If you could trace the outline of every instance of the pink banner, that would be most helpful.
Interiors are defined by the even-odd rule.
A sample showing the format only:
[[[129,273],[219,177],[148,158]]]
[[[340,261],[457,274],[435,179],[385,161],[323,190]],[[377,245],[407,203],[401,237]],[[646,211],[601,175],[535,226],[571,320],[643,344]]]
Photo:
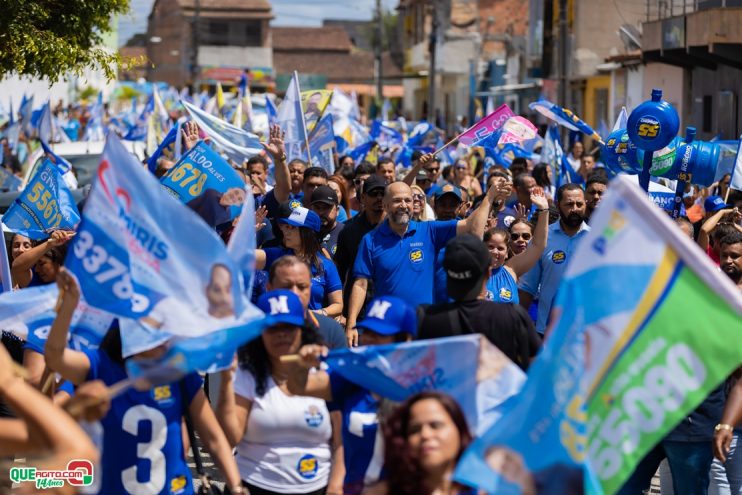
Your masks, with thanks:
[[[458,141],[466,146],[474,146],[478,143],[489,137],[503,126],[508,119],[515,116],[513,112],[507,104],[503,104],[490,114],[460,135]]]

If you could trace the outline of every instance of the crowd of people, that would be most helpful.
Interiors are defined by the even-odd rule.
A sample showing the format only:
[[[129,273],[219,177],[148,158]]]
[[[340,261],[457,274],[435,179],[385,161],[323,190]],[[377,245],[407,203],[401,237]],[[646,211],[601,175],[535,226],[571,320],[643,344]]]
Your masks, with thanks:
[[[478,491],[452,482],[455,464],[474,436],[459,405],[447,395],[429,390],[398,404],[351,382],[321,362],[329,350],[357,346],[373,346],[468,334],[482,334],[523,370],[527,370],[547,338],[561,278],[611,181],[580,141],[574,144],[568,161],[582,181],[555,186],[550,166],[515,157],[510,166],[486,166],[476,153],[445,167],[435,155],[415,153],[407,170],[386,157],[372,163],[339,156],[334,174],[297,158],[287,160],[283,130],[272,125],[263,154],[234,165],[255,197],[257,241],[254,304],[273,319],[273,325],[238,351],[231,369],[220,372],[207,395],[201,374],[192,373],[179,382],[150,389],[130,389],[108,401],[108,388],[126,378],[119,326],[114,322],[98,349],[72,349],[68,342],[72,314],[81,299],[76,279],[64,269],[65,252],[75,232],[56,231],[41,243],[14,234],[8,250],[15,289],[55,283],[60,287],[60,302],[43,349],[4,333],[0,354],[0,455],[10,461],[22,457],[37,467],[63,469],[70,459],[88,459],[97,464],[97,484],[85,493],[146,495],[193,492],[193,478],[185,459],[188,449],[206,449],[218,467],[227,492],[260,494],[470,494]],[[662,462],[662,494],[741,493],[742,456],[735,455],[742,415],[742,386],[733,375],[648,454],[621,492],[635,495],[645,490]],[[742,291],[742,194],[733,190],[725,203],[729,175],[707,190],[692,189],[683,197],[686,215],[676,223]],[[519,482],[523,493],[579,493],[579,484],[550,484],[523,475]],[[102,437],[95,442],[75,420],[102,423]],[[506,475],[513,463],[493,454],[491,465]],[[48,390],[46,376],[57,373],[62,379],[58,387]],[[125,359],[152,358],[161,350],[155,348]],[[228,242],[234,226],[222,224],[218,233]],[[197,129],[190,123],[183,129],[186,144]],[[275,184],[268,185],[269,166],[273,164]]]

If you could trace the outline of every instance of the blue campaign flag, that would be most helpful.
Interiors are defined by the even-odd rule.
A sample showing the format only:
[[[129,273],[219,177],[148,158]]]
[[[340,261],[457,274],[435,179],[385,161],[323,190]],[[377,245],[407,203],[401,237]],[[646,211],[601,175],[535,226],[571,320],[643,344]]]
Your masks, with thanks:
[[[200,336],[221,328],[234,326],[249,304],[243,299],[241,271],[214,230],[207,225],[192,211],[175,198],[128,153],[116,136],[109,134],[101,163],[89,195],[81,224],[69,250],[65,265],[78,278],[82,292],[89,304],[168,335],[187,337]],[[122,320],[122,341],[127,338]]]
[[[48,143],[52,142],[52,133],[53,135],[51,108],[48,100],[47,103],[41,108],[41,113],[37,127],[38,131],[38,137],[40,141]]]
[[[244,182],[235,170],[217,153],[203,141],[199,141],[196,145],[187,152],[160,180],[164,188],[175,197],[195,211],[213,228],[231,221],[240,214],[242,202],[232,200],[237,199],[244,200]],[[239,194],[239,198],[233,198],[234,194]]]
[[[23,183],[22,179],[16,176],[3,167],[0,167],[0,191],[8,192],[9,191],[18,191],[21,187]]]
[[[12,290],[12,280],[10,268],[10,264],[9,257],[7,251],[6,243],[2,242],[0,248],[0,293],[8,292]]]
[[[247,188],[247,196],[245,202],[242,207],[242,212],[237,224],[230,237],[227,249],[232,259],[234,259],[242,273],[243,281],[243,294],[247,300],[251,300],[255,271],[256,230],[255,229],[255,202],[251,191]]]
[[[56,316],[55,308],[59,294],[57,284],[48,284],[0,294],[0,327],[25,340],[30,348],[42,354],[53,321]],[[113,316],[103,311],[90,307],[82,297],[72,316],[69,335],[69,346],[78,350],[82,348],[95,348],[99,345],[113,321]]]
[[[157,163],[158,159],[162,156],[164,150],[175,143],[179,128],[175,126],[168,131],[168,133],[162,141],[158,146],[154,153],[148,158],[147,162],[147,166],[149,171],[154,174],[157,168]]]
[[[597,141],[603,143],[600,135],[596,132],[586,123],[571,111],[553,103],[543,99],[529,104],[529,108],[538,112],[557,123],[573,131],[579,131],[591,137]]]
[[[33,94],[30,98],[26,97],[25,92],[19,109],[20,121],[20,130],[29,135],[31,131],[32,110],[34,98]]]
[[[235,353],[242,346],[261,335],[264,329],[271,324],[270,318],[266,318],[253,306],[251,311],[257,311],[249,321],[239,326],[216,331],[201,337],[171,339],[167,344],[167,349],[163,357],[155,360],[129,359],[127,363],[128,375],[132,378],[146,378],[152,386],[170,383],[177,381],[189,373],[196,371],[210,373],[230,368]]]
[[[326,358],[328,366],[348,380],[370,391],[395,401],[401,401],[416,393],[427,390],[439,390],[452,396],[461,406],[473,431],[480,431],[488,427],[501,416],[500,405],[519,391],[525,381],[525,374],[482,335],[473,334],[462,336],[377,346],[332,350]]]
[[[35,240],[47,239],[53,230],[74,230],[80,221],[80,216],[71,193],[64,181],[58,167],[47,159],[42,164],[24,190],[15,200],[1,220],[10,230]]]
[[[378,144],[374,141],[369,141],[347,152],[347,155],[351,156],[356,164],[366,160],[368,154],[372,152],[374,148],[378,147]]]
[[[413,127],[408,137],[408,141],[407,141],[410,146],[418,146],[422,144],[424,140],[428,133],[434,130],[434,126],[426,121],[421,121]]]
[[[370,137],[378,142],[381,147],[388,149],[401,146],[403,145],[403,137],[399,132],[392,128],[383,124],[378,120],[374,120],[371,126],[370,133]]]
[[[266,102],[265,104],[269,125],[274,125],[277,121],[277,110],[271,99],[266,96]]]
[[[253,156],[265,153],[257,135],[253,134],[216,117],[187,102],[181,102],[188,111],[195,122],[199,125],[200,129],[233,160],[240,165],[246,160]]]
[[[331,176],[334,172],[335,166],[334,162],[333,151],[336,145],[334,136],[332,116],[328,111],[317,123],[309,138],[310,154],[312,165],[322,167]]]
[[[42,148],[46,154],[48,159],[58,167],[61,174],[63,175],[71,171],[72,166],[71,163],[62,157],[56,154],[47,143],[47,142],[41,139],[41,144]]]

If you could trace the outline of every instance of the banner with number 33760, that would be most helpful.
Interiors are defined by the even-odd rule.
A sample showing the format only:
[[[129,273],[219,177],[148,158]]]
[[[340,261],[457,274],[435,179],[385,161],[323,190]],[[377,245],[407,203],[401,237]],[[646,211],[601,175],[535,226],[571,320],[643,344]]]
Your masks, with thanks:
[[[195,336],[208,330],[204,324],[216,315],[220,318],[237,315],[242,311],[241,274],[217,234],[193,212],[166,192],[152,175],[137,163],[115,136],[109,135],[99,169],[84,210],[82,222],[64,264],[78,279],[83,295],[89,304],[122,317],[134,319],[160,330],[178,335]]]

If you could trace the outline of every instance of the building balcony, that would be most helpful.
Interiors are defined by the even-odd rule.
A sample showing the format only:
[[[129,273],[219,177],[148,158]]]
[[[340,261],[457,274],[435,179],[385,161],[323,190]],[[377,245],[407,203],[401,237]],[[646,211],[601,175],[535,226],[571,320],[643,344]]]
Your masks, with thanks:
[[[678,16],[678,8],[670,11],[677,15],[666,17],[660,15],[653,17],[648,13],[648,17],[655,19],[643,24],[642,46],[643,58],[647,61],[655,61],[678,66],[691,68],[699,66],[713,70],[720,64],[742,69],[742,0],[710,0],[705,2],[696,1],[691,12],[689,8]],[[721,4],[725,5],[711,8],[711,4]]]

